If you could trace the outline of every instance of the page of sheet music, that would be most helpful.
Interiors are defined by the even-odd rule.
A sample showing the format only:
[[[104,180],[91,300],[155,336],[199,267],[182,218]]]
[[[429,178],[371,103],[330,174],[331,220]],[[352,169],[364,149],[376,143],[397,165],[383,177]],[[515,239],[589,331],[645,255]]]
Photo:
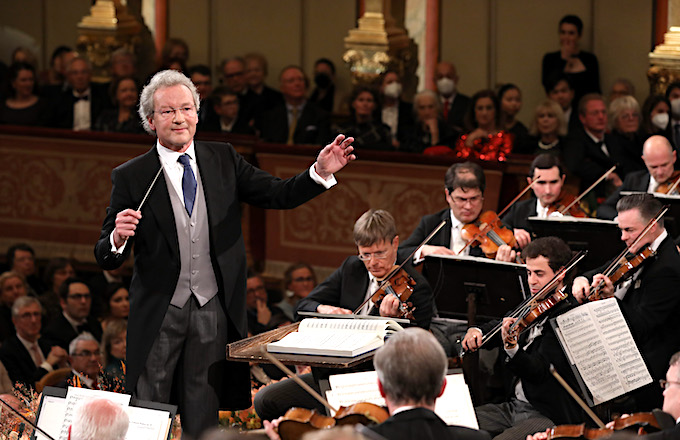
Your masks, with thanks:
[[[128,431],[126,435],[126,440],[162,440],[167,437],[167,432],[170,420],[168,412],[145,408],[129,406],[125,408],[130,420]]]
[[[385,401],[380,395],[377,380],[377,373],[374,371],[334,375],[329,376],[330,390],[326,392],[326,398],[332,407],[348,406],[358,402],[370,402],[378,405],[385,406]],[[449,425],[456,425],[479,429],[469,391],[462,374],[447,375],[447,385],[443,394],[436,402],[435,413]]]
[[[100,390],[93,390],[73,387],[69,387],[64,408],[64,413],[58,440],[68,440],[68,431],[73,421],[75,409],[82,401],[97,398],[104,398],[120,405],[124,407],[129,405],[131,396],[127,394],[113,393]]]
[[[605,402],[651,382],[651,377],[641,356],[615,298],[586,303],[556,318],[570,361],[575,364],[593,398],[595,404]]]
[[[66,408],[66,399],[61,397],[53,396],[43,395],[43,400],[40,411],[40,417],[37,422],[37,426],[56,439],[60,431]],[[36,440],[48,440],[48,438],[36,430]]]

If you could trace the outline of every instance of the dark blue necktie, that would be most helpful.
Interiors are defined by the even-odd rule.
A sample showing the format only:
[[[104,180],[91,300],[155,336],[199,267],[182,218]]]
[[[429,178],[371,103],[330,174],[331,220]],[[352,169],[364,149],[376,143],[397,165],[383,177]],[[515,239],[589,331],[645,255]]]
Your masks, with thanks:
[[[184,169],[182,184],[185,207],[190,217],[191,216],[196,196],[197,183],[192,169],[190,163],[190,158],[187,154],[183,154],[177,160],[183,165]]]

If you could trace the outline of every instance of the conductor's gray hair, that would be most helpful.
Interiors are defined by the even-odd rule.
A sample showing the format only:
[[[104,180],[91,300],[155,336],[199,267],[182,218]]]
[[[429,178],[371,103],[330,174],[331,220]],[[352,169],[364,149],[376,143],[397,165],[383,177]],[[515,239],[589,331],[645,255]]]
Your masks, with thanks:
[[[154,135],[155,131],[151,127],[148,120],[153,114],[154,110],[154,95],[157,90],[164,88],[172,87],[178,85],[182,85],[188,88],[192,95],[197,113],[200,108],[200,98],[195,86],[191,80],[182,73],[174,70],[165,70],[155,74],[150,81],[141,92],[138,112],[144,128],[149,134]]]

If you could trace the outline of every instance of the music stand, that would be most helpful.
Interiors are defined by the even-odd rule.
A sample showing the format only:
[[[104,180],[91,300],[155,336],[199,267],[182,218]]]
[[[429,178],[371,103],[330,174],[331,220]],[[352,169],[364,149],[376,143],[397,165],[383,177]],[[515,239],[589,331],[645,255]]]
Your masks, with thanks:
[[[615,221],[586,218],[579,218],[568,216],[562,217],[551,217],[547,218],[529,217],[528,220],[534,233],[538,237],[555,236],[560,238],[568,244],[573,252],[588,250],[588,254],[579,265],[581,273],[601,266],[607,263],[623,249],[625,244],[621,241],[619,227]]]
[[[482,320],[500,319],[510,310],[524,299],[528,290],[526,267],[520,264],[496,261],[491,259],[463,256],[429,255],[425,258],[423,270],[433,290],[436,305],[440,316],[447,318],[467,319],[472,326],[478,318]]]
[[[664,216],[664,225],[670,236],[675,239],[680,235],[680,195],[672,195],[657,193],[652,193],[652,195],[664,205],[670,205],[668,212]],[[621,191],[621,197],[638,193],[640,192],[626,191]]]

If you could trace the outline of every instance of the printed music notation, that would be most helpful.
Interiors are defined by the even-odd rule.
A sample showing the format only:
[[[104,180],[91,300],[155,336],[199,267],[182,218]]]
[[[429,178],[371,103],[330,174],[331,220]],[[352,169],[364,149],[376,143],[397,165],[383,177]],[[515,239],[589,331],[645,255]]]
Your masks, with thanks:
[[[557,334],[570,361],[576,367],[592,396],[595,405],[615,398],[651,382],[652,378],[642,358],[615,297],[604,300],[584,304],[556,318],[558,329]]]

